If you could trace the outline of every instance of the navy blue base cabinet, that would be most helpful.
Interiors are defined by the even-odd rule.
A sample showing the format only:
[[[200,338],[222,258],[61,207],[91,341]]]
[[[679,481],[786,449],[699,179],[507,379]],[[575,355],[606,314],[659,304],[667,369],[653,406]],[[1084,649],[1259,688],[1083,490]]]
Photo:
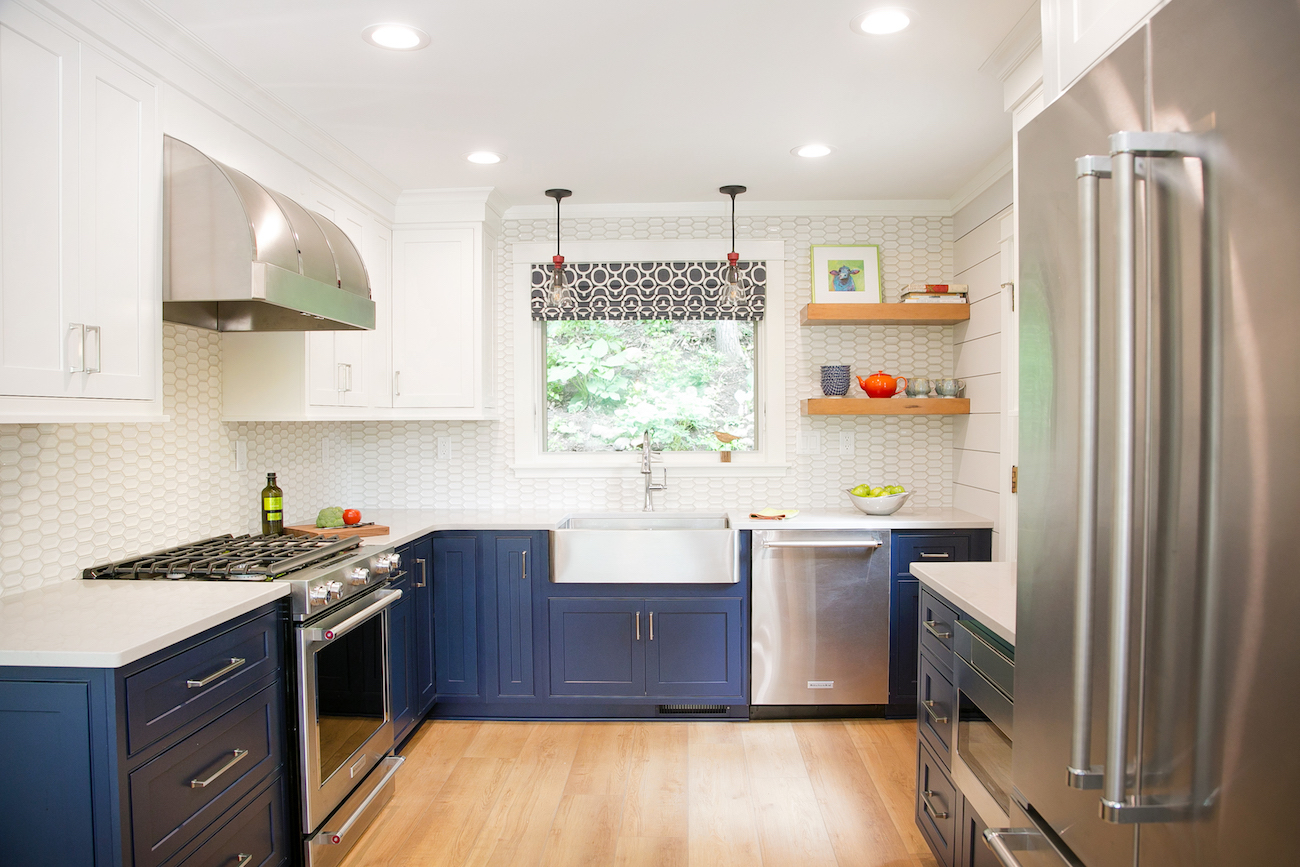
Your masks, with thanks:
[[[704,717],[748,718],[748,533],[742,533],[742,582],[732,585],[680,585],[554,584],[550,582],[549,533],[543,532],[434,533],[434,620],[437,702],[431,715],[442,718],[567,719],[579,718],[654,718],[668,714]]]
[[[283,604],[277,602],[119,669],[0,667],[0,788],[0,865],[41,865],[45,867],[171,867],[233,863],[243,854],[249,867],[274,867],[288,863],[291,838],[286,775],[284,647],[287,618]],[[197,691],[190,685],[222,670],[229,670]]]
[[[919,640],[919,582],[909,573],[912,562],[991,561],[991,529],[963,529],[958,530],[936,530],[894,531],[891,537],[891,595],[889,701],[891,705],[905,706],[905,713],[910,716],[914,711],[918,694],[918,678],[917,659]]]

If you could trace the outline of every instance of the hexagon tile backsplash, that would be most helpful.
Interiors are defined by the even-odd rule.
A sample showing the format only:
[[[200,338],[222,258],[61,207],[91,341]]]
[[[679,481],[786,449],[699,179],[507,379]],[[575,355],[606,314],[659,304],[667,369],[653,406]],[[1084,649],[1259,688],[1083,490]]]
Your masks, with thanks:
[[[224,424],[221,420],[220,337],[214,332],[164,323],[164,408],[169,420],[152,424],[0,425],[0,594],[79,577],[81,568],[223,533],[257,532],[257,497],[268,471],[276,471],[286,494],[286,518],[293,524],[312,520],[320,506],[336,504],[373,507],[639,509],[642,479],[517,478],[509,467],[514,455],[511,270],[503,255],[497,278],[498,392],[505,415],[500,422],[305,422]],[[782,478],[675,478],[660,503],[668,509],[781,506],[841,507],[847,480],[890,479],[908,485],[918,506],[952,505],[953,422],[942,417],[800,417],[799,398],[819,394],[819,365],[849,361],[859,371],[881,367],[895,373],[952,371],[952,330],[938,327],[800,327],[797,309],[809,301],[811,244],[880,243],[885,297],[895,301],[905,283],[952,276],[952,219],[929,216],[739,218],[740,237],[786,239],[788,283],[784,310],[768,312],[785,318],[787,449],[791,470]],[[570,239],[725,238],[729,229],[721,217],[573,219],[564,230]],[[548,220],[508,220],[502,243],[547,240],[553,228]],[[818,455],[796,455],[795,438],[799,429],[822,433],[823,452]],[[856,455],[842,458],[835,447],[841,430],[855,433]],[[453,461],[435,461],[437,436],[452,437]],[[248,469],[236,473],[234,443],[247,442]]]

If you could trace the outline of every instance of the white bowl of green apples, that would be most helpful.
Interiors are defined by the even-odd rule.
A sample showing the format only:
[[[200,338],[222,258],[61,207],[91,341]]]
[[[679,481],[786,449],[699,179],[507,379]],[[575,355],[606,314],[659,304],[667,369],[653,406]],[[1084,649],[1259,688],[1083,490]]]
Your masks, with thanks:
[[[886,516],[898,511],[911,495],[900,485],[881,486],[873,486],[866,484],[861,484],[847,490],[854,507],[866,514],[876,516]]]

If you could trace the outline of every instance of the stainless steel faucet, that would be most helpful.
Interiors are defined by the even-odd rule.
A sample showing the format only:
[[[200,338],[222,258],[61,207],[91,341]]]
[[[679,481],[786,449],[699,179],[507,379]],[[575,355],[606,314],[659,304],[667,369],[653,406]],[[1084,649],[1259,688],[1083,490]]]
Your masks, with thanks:
[[[668,487],[666,466],[663,471],[663,483],[654,483],[652,479],[652,461],[661,460],[662,456],[654,451],[651,442],[651,431],[647,428],[644,432],[641,448],[642,453],[641,472],[645,477],[645,486],[643,511],[654,511],[652,492],[657,491],[666,491]]]

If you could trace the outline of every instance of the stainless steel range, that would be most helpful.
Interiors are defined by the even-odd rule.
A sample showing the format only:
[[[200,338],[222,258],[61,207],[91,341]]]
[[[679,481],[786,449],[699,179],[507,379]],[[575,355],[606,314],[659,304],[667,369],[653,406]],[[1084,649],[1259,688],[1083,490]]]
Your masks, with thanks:
[[[394,745],[389,654],[389,608],[402,594],[386,585],[402,574],[400,558],[393,548],[363,548],[357,538],[225,535],[83,570],[83,579],[283,581],[289,583],[297,689],[304,852],[308,867],[329,867],[339,862],[394,792],[394,776],[404,759],[389,755]]]

